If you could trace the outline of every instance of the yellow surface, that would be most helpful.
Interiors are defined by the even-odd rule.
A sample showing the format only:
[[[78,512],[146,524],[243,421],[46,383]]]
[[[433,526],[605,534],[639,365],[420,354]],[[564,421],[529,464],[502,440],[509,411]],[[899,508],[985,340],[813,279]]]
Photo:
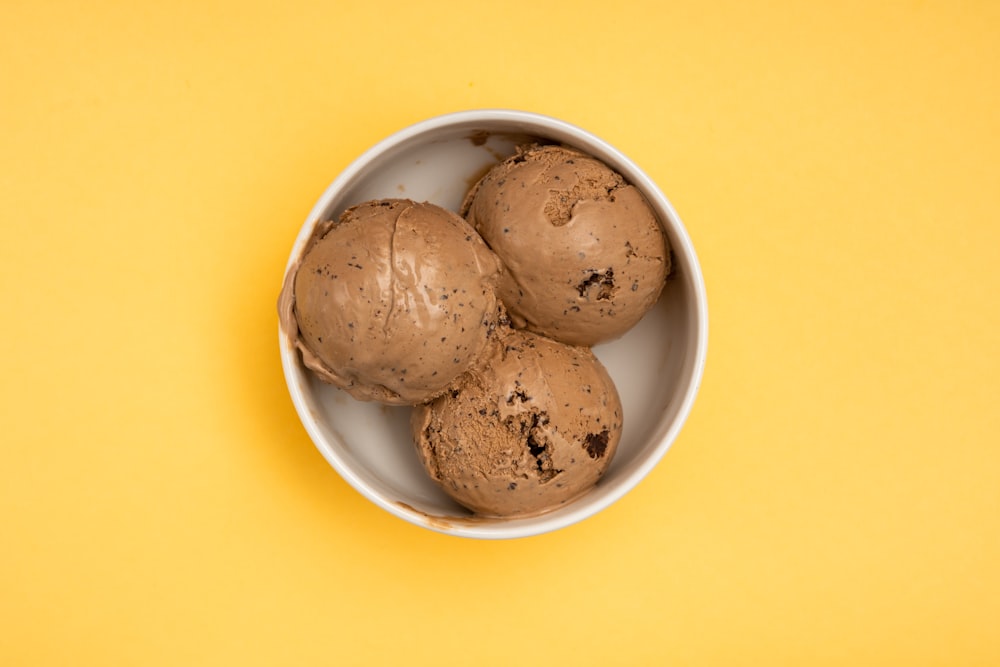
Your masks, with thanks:
[[[1000,5],[991,2],[807,3],[515,3],[15,2],[0,6],[0,296],[4,315],[0,382],[0,665],[998,665],[1000,654]],[[338,477],[309,443],[287,396],[277,354],[275,301],[287,253],[308,211],[328,183],[360,152],[389,133],[440,112],[507,106],[554,115],[589,129],[630,155],[660,184],[685,221],[702,261],[710,298],[709,358],[703,387],[688,424],[664,461],[633,493],[600,515],[556,534],[502,543],[454,539],[411,526],[370,504]]]

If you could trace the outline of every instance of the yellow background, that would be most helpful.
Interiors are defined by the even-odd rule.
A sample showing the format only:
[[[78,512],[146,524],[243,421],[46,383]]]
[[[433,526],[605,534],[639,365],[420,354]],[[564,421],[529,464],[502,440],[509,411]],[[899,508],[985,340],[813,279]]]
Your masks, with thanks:
[[[7,665],[562,665],[1000,665],[1000,119],[1000,4],[989,2],[800,3],[376,2],[14,2],[0,7],[0,347],[0,664]],[[662,464],[628,497],[582,524],[542,537],[506,542],[463,541],[409,525],[370,504],[337,476],[314,449],[293,411],[279,366],[275,301],[292,240],[321,191],[357,154],[393,131],[441,112],[504,106],[554,115],[590,130],[630,156],[658,182],[677,208],[701,257],[710,300],[710,344],[704,384],[688,423]]]

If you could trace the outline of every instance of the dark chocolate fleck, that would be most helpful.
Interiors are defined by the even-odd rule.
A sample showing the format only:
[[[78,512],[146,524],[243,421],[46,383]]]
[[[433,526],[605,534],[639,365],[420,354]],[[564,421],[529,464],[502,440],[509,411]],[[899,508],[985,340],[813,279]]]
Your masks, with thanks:
[[[599,433],[592,433],[587,435],[585,439],[584,446],[589,456],[593,459],[598,459],[605,456],[609,440],[609,433],[606,428]]]

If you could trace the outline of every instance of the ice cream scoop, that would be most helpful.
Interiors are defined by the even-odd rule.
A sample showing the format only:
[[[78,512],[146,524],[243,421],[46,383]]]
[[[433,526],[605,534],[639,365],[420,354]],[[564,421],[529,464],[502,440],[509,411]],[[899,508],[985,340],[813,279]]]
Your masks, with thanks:
[[[591,345],[619,337],[635,325],[657,300],[670,269],[670,250],[657,218],[640,191],[599,160],[578,151],[558,145],[532,145],[494,166],[469,192],[461,211],[505,264],[498,291],[515,324],[569,344]]]
[[[481,355],[503,313],[494,294],[500,266],[497,258],[462,217],[435,205],[399,199],[364,202],[345,211],[338,220],[321,223],[301,256],[288,271],[279,301],[279,314],[284,332],[295,339],[305,365],[325,381],[342,388],[358,399],[379,401],[389,404],[414,404],[429,400],[447,390]]]
[[[411,425],[418,456],[431,477],[454,500],[480,515],[504,517],[533,515],[562,506],[589,490],[604,473],[617,449],[622,427],[622,409],[618,393],[608,373],[588,348],[565,345],[526,331],[512,331],[492,342],[486,363],[467,373],[463,382],[430,403],[414,408]]]

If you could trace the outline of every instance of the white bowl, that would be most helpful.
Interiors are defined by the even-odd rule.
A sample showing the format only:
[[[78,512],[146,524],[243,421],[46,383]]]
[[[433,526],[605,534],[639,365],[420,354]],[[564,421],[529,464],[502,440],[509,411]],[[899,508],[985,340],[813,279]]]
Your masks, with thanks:
[[[605,476],[591,492],[562,508],[530,518],[488,519],[475,517],[446,496],[431,480],[419,463],[409,432],[410,409],[357,401],[344,392],[319,381],[302,363],[291,339],[279,330],[280,350],[288,387],[299,416],[316,447],[343,478],[372,502],[402,519],[439,532],[474,538],[513,538],[539,534],[571,525],[609,506],[638,484],[662,458],[682,428],[697,393],[705,362],[707,342],[707,299],[699,264],[689,238],[673,207],[652,181],[629,159],[596,136],[565,122],[529,112],[506,110],[479,110],[454,113],[423,121],[393,134],[364,153],[335,179],[312,209],[291,250],[289,267],[300,254],[318,221],[337,218],[347,207],[371,199],[398,197],[430,202],[457,211],[468,188],[491,166],[514,152],[517,145],[536,139],[567,144],[601,159],[644,193],[665,229],[674,257],[673,272],[656,307],[622,338],[593,348],[615,381],[623,404],[624,424],[620,447]]]

